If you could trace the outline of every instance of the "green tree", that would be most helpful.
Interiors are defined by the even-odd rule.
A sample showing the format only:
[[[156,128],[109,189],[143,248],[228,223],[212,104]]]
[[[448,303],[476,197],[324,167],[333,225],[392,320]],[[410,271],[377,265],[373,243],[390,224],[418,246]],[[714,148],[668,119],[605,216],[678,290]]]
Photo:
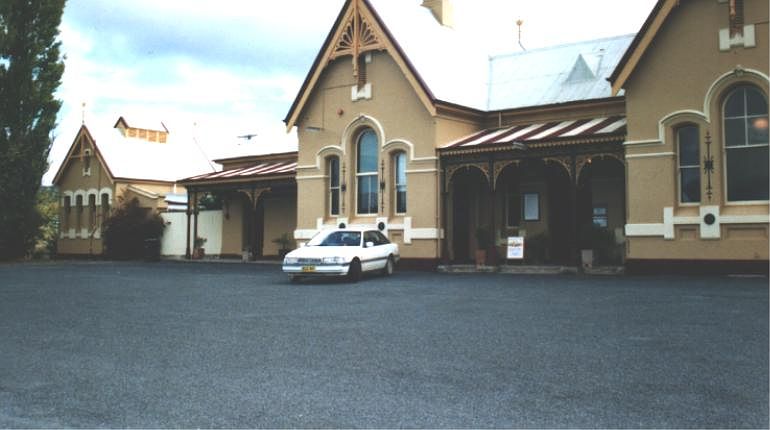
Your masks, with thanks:
[[[41,185],[41,179],[48,167],[48,157],[52,141],[52,134],[61,102],[53,97],[60,84],[64,66],[60,53],[59,28],[65,0],[0,0],[0,194],[3,198],[3,204],[0,208],[0,260],[18,258],[26,255],[34,244],[36,235],[43,220],[36,207],[38,191]]]
[[[53,256],[56,252],[56,248],[59,223],[59,195],[53,187],[42,187],[38,194],[37,210],[41,217],[42,223],[39,228],[33,253],[33,257],[37,258]]]

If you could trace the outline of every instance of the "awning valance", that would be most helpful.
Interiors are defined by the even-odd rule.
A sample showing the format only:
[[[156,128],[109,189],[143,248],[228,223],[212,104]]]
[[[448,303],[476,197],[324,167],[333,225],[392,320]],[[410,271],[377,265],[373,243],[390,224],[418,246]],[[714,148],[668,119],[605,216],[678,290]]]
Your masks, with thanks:
[[[591,140],[605,137],[625,135],[627,122],[625,116],[613,116],[588,119],[570,120],[566,121],[530,124],[483,130],[449,143],[440,148],[444,150],[457,150],[520,144],[533,144],[559,141],[566,142]]]

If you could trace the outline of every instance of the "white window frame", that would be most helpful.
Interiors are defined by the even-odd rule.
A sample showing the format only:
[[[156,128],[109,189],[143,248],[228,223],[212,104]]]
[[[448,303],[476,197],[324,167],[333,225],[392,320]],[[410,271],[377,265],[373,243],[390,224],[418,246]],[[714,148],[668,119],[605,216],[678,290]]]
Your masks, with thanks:
[[[731,87],[722,101],[720,115],[721,119],[722,149],[722,172],[723,183],[722,187],[723,191],[725,205],[730,206],[741,206],[763,204],[767,204],[768,200],[729,200],[728,187],[729,178],[728,165],[728,151],[745,149],[767,147],[770,152],[770,142],[765,144],[753,145],[748,145],[748,130],[746,130],[745,139],[745,145],[727,146],[726,128],[725,124],[727,119],[732,119],[745,118],[747,121],[752,118],[760,118],[765,115],[749,115],[744,97],[744,106],[745,116],[737,117],[727,117],[725,110],[726,104],[731,95],[740,88],[751,88],[757,91],[768,103],[768,97],[760,88],[752,83],[747,82],[743,82]]]
[[[677,125],[673,128],[674,132],[674,138],[676,143],[677,165],[677,175],[678,197],[677,199],[680,206],[697,206],[701,204],[703,196],[702,189],[702,184],[700,174],[701,167],[700,162],[701,157],[700,152],[700,128],[697,124],[691,123],[683,123]],[[698,155],[697,154],[698,164],[694,165],[681,165],[681,143],[679,135],[680,130],[689,127],[694,127],[698,137],[697,143]],[[694,169],[698,172],[699,196],[699,200],[694,202],[684,202],[682,199],[682,173],[683,169]]]
[[[393,189],[394,199],[393,201],[394,205],[394,213],[397,215],[404,215],[408,212],[407,195],[407,175],[406,170],[407,166],[406,151],[396,151],[393,155],[394,176],[393,181],[394,185]],[[399,187],[404,187],[404,211],[399,211]],[[403,159],[403,173],[404,183],[399,183],[399,159]]]
[[[380,192],[378,179],[379,175],[377,168],[379,160],[379,137],[373,129],[368,128],[361,131],[358,135],[356,141],[356,149],[355,153],[356,159],[356,216],[377,216],[379,213],[379,194]],[[361,157],[361,143],[363,136],[367,133],[371,133],[375,138],[375,154],[377,155],[377,159],[375,163],[375,170],[371,172],[359,172]],[[359,208],[361,188],[361,183],[364,178],[370,178],[375,177],[374,184],[374,200],[376,211],[374,212],[359,212]]]

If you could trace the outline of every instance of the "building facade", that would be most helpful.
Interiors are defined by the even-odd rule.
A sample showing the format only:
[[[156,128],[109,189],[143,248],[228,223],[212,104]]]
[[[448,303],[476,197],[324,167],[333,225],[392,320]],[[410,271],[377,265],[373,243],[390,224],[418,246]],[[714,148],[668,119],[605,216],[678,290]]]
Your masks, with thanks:
[[[660,1],[611,78],[614,92],[625,91],[628,138],[625,144],[628,181],[627,259],[630,269],[650,270],[656,267],[695,267],[699,270],[724,269],[767,271],[768,249],[768,67],[768,2],[759,0],[701,1]]]
[[[377,225],[400,245],[404,259],[426,264],[469,261],[475,249],[491,250],[489,264],[502,262],[507,237],[524,236],[530,262],[577,264],[580,249],[590,247],[597,230],[610,241],[603,259],[616,265],[627,261],[635,267],[700,260],[705,263],[736,261],[766,271],[768,255],[767,138],[767,2],[714,0],[658,1],[639,34],[484,59],[452,33],[450,1],[426,1],[421,5],[373,0],[348,0],[340,12],[284,122],[298,131],[299,143],[297,174],[297,241],[307,240],[320,229],[343,225]]]

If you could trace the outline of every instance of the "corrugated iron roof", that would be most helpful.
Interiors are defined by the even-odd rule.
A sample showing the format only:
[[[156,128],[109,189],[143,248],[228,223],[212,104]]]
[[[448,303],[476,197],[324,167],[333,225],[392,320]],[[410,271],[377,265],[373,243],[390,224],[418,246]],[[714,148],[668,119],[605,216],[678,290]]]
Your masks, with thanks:
[[[606,117],[572,120],[558,122],[538,123],[483,130],[444,145],[441,149],[463,149],[510,144],[511,145],[555,141],[566,141],[616,135],[623,136],[626,132],[626,118],[622,116]]]
[[[116,127],[108,129],[88,126],[89,130],[99,151],[113,176],[117,178],[174,182],[179,178],[216,170],[211,162],[198,145],[193,135],[178,131],[169,133],[167,143],[149,142],[141,139],[126,137]]]
[[[245,167],[200,175],[181,180],[182,183],[226,182],[254,179],[270,178],[275,176],[290,175],[296,174],[297,160],[283,160],[281,161],[275,161],[261,162]]]
[[[611,85],[607,80],[627,48],[633,39],[633,34],[574,43],[510,54],[491,57],[489,61],[489,81],[487,110],[499,110],[562,103],[573,101],[605,98],[611,96]]]

